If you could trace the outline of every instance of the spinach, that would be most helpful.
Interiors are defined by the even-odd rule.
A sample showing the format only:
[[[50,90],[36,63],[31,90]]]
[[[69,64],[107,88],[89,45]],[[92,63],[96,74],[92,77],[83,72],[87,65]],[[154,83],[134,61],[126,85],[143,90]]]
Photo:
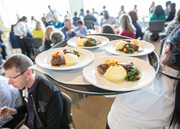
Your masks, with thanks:
[[[84,41],[84,46],[87,47],[93,46],[97,46],[97,44],[93,41],[89,40],[85,42]]]
[[[126,69],[127,73],[127,75],[125,79],[128,81],[133,81],[141,79],[140,78],[139,74],[140,74],[139,70],[138,69],[134,67],[129,67],[131,68]]]

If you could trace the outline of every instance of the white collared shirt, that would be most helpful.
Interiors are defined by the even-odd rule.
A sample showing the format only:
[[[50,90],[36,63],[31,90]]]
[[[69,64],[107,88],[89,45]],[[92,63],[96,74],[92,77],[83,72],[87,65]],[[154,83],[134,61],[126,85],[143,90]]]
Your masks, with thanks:
[[[8,85],[8,79],[0,75],[0,108],[7,107],[14,108],[18,106],[22,105],[22,98],[20,94],[18,89],[14,88],[12,85]],[[11,116],[2,116],[0,119],[0,127],[7,123],[9,121],[14,117]]]
[[[136,91],[131,92],[119,95],[116,97],[108,116],[108,124],[111,129],[159,129],[163,127],[164,126],[168,126],[170,121],[170,117],[173,111],[174,107],[174,99],[175,101],[174,95],[175,97],[173,86],[174,88],[175,80],[171,79],[166,76],[162,74],[161,75],[157,75],[153,83],[149,86]],[[178,71],[166,66],[162,66],[162,72],[175,77],[178,75],[179,71]]]
[[[54,21],[54,16],[60,16],[60,15],[55,9],[51,11],[50,10],[46,17],[46,20],[49,21]]]
[[[108,19],[102,18],[101,21],[100,25],[102,26],[104,24],[117,25],[117,23],[116,18],[109,16],[109,18]]]
[[[23,21],[20,21],[14,28],[15,37],[16,36],[20,36],[20,38],[22,38],[23,33],[26,37],[27,35],[28,30],[29,32],[27,25],[27,23]]]

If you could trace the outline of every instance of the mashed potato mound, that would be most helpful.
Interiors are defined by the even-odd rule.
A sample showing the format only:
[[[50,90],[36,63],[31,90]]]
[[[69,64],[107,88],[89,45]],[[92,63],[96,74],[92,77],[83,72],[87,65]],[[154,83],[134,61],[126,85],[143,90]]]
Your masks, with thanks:
[[[84,47],[84,42],[85,42],[89,39],[81,38],[83,39],[78,39],[77,44],[77,46]]]
[[[125,41],[120,41],[122,42],[118,42],[116,45],[116,49],[118,49],[118,50],[123,48],[124,45],[128,43]]]
[[[122,66],[119,66],[115,65],[117,66],[112,66],[106,70],[106,71],[104,75],[104,76],[107,80],[115,82],[119,82],[119,83],[123,81],[124,81],[125,77],[127,76],[127,72],[126,71]]]
[[[78,56],[77,55],[66,53],[68,54],[64,54],[63,56],[65,60],[66,65],[68,66],[76,64],[78,61]]]

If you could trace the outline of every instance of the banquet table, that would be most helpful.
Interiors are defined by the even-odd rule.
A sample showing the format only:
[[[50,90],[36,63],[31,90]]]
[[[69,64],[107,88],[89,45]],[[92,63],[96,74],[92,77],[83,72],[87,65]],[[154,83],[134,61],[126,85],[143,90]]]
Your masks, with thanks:
[[[84,79],[82,73],[83,68],[80,68],[75,70],[62,71],[58,73],[56,73],[53,71],[44,70],[44,74],[47,79],[61,88],[74,92],[83,94],[92,95],[112,95],[121,94],[129,92],[133,92],[133,90],[129,91],[112,91],[104,89],[99,88],[91,84]],[[148,61],[150,64],[154,69],[156,73],[156,75],[158,71],[160,66],[159,61],[158,54],[157,56],[156,52],[153,52],[149,54],[144,56],[138,57],[139,58]],[[121,39],[128,39],[128,37],[121,36],[112,34],[94,34],[92,35],[99,36],[103,36],[108,38],[109,40],[109,41]],[[112,56],[112,54],[105,52],[104,47],[99,48],[94,50],[92,48],[91,51],[95,54],[95,58],[102,55],[102,51],[105,56],[109,56],[108,55]],[[51,49],[68,46],[67,45],[67,43],[68,39],[67,39],[53,46]],[[57,75],[58,74],[58,76],[61,76],[61,79],[54,79]]]

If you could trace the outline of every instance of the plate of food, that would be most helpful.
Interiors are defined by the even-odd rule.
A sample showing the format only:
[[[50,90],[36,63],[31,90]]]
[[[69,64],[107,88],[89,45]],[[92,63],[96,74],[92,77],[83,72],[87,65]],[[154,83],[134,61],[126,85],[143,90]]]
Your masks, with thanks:
[[[87,81],[97,87],[108,90],[115,91],[130,91],[139,89],[147,86],[152,83],[155,77],[155,71],[153,67],[148,63],[140,59],[132,57],[118,56],[105,56],[107,57],[102,57],[94,59],[93,63],[92,63],[86,67],[83,68],[83,75]]]
[[[41,67],[44,68],[54,70],[67,70],[80,68],[87,65],[93,61],[94,59],[94,55],[91,51],[84,49],[68,47],[62,48],[51,49],[39,54],[35,59],[36,64]]]
[[[75,37],[67,41],[67,44],[72,47],[86,48],[91,49],[91,48],[95,48],[106,45],[109,41],[109,39],[105,37],[101,36],[95,36],[91,35],[93,36],[85,36]]]
[[[110,42],[109,43],[109,44],[105,46],[105,50],[113,54],[127,56],[139,56],[146,55],[154,51],[155,48],[154,47],[152,44],[145,41],[133,39],[134,40],[125,39],[123,40],[114,40]]]

